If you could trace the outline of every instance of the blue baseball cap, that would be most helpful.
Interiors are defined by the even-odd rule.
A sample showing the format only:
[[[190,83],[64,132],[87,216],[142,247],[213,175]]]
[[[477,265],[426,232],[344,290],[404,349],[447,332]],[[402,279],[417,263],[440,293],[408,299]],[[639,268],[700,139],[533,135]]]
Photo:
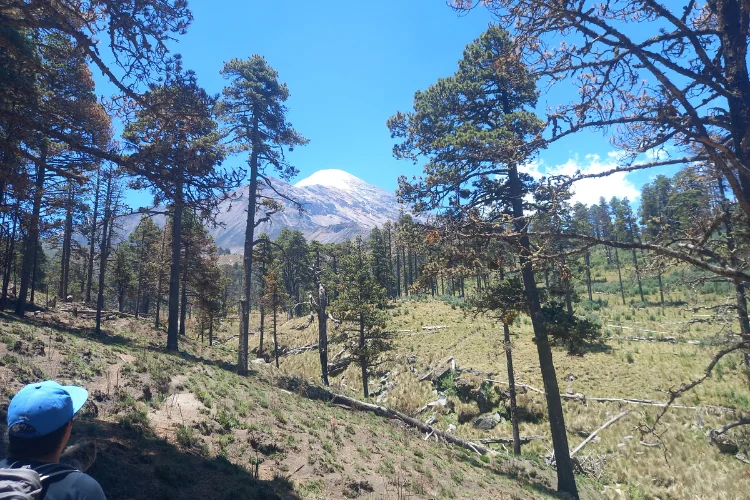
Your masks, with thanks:
[[[70,421],[73,417],[83,406],[89,397],[86,389],[76,386],[63,386],[53,381],[45,381],[27,385],[18,392],[12,399],[9,406],[7,415],[9,434],[15,437],[26,438],[35,438],[44,436],[58,430]]]

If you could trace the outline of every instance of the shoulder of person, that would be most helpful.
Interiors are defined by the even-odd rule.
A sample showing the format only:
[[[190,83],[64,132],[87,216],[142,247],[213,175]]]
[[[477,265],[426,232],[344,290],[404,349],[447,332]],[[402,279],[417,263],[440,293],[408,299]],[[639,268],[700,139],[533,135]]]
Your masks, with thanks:
[[[60,482],[60,486],[64,486],[70,493],[72,498],[76,500],[105,500],[106,496],[103,491],[99,483],[92,477],[85,473],[78,471],[72,471]]]

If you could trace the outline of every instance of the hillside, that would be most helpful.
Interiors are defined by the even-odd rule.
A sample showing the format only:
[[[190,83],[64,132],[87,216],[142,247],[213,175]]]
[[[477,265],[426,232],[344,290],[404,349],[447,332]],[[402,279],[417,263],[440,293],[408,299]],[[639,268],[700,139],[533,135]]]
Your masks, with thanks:
[[[283,203],[285,210],[274,215],[271,220],[258,226],[256,233],[267,233],[274,240],[284,227],[301,231],[308,241],[317,240],[323,243],[339,243],[367,233],[375,226],[381,227],[386,222],[398,219],[401,208],[394,194],[364,181],[342,170],[327,169],[315,172],[310,176],[293,184],[277,179],[272,179],[276,193],[266,186],[260,193]],[[221,204],[216,218],[217,226],[208,228],[219,247],[228,249],[233,253],[243,253],[247,214],[247,185],[232,192],[230,198]],[[123,218],[120,227],[120,237],[125,238],[134,230],[140,218],[139,214]],[[303,211],[298,211],[288,199],[296,200],[303,205]],[[164,227],[164,215],[153,217],[158,226]]]
[[[315,400],[315,388],[282,367],[281,372],[268,365],[254,365],[250,378],[240,378],[232,372],[233,342],[208,349],[192,338],[182,338],[180,356],[164,353],[165,335],[142,322],[128,319],[109,320],[104,338],[92,339],[88,323],[63,312],[47,312],[25,321],[0,312],[0,387],[4,396],[0,421],[4,424],[8,397],[23,384],[46,377],[87,386],[92,399],[74,425],[72,443],[83,438],[95,438],[100,452],[91,474],[101,482],[109,498],[282,498],[287,499],[318,498],[553,498],[554,473],[533,461],[501,455],[485,457],[430,439],[400,424],[369,413],[353,411],[340,404]]]

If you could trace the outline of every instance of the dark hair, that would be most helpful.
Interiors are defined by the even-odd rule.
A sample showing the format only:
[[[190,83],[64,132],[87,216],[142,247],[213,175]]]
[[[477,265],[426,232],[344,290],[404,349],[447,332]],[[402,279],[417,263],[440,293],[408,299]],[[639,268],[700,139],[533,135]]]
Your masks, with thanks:
[[[8,437],[9,438],[8,455],[13,458],[22,458],[33,459],[46,456],[56,451],[64,438],[70,421],[58,429],[50,433],[40,437],[32,438],[25,438],[13,435],[10,431]]]

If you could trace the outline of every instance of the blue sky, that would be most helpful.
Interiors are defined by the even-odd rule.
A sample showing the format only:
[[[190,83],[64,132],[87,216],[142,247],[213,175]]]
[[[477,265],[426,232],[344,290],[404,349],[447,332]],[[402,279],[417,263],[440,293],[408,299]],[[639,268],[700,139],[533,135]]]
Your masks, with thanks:
[[[294,151],[289,157],[299,169],[301,179],[320,169],[335,168],[346,170],[368,182],[393,191],[399,174],[418,175],[421,168],[408,162],[395,160],[391,152],[393,143],[385,123],[397,110],[410,110],[414,92],[455,71],[464,48],[486,29],[492,19],[484,9],[476,9],[467,15],[458,15],[441,0],[406,0],[398,2],[383,2],[286,0],[282,1],[195,0],[189,3],[195,18],[186,35],[173,45],[173,50],[183,55],[185,67],[196,71],[200,84],[212,93],[220,92],[225,83],[219,73],[224,62],[232,58],[246,58],[256,53],[264,56],[290,88],[289,119],[310,140],[310,144]],[[613,166],[612,148],[604,136],[589,134],[573,137],[540,153],[541,170],[602,169]],[[599,180],[578,186],[577,200],[590,201],[602,196],[633,196],[653,172]],[[570,96],[571,90],[562,88],[540,98],[540,110]],[[128,198],[133,207],[150,203],[148,194],[131,193]],[[242,157],[228,160],[227,166],[244,162]],[[100,85],[100,91],[106,93],[107,85]]]

